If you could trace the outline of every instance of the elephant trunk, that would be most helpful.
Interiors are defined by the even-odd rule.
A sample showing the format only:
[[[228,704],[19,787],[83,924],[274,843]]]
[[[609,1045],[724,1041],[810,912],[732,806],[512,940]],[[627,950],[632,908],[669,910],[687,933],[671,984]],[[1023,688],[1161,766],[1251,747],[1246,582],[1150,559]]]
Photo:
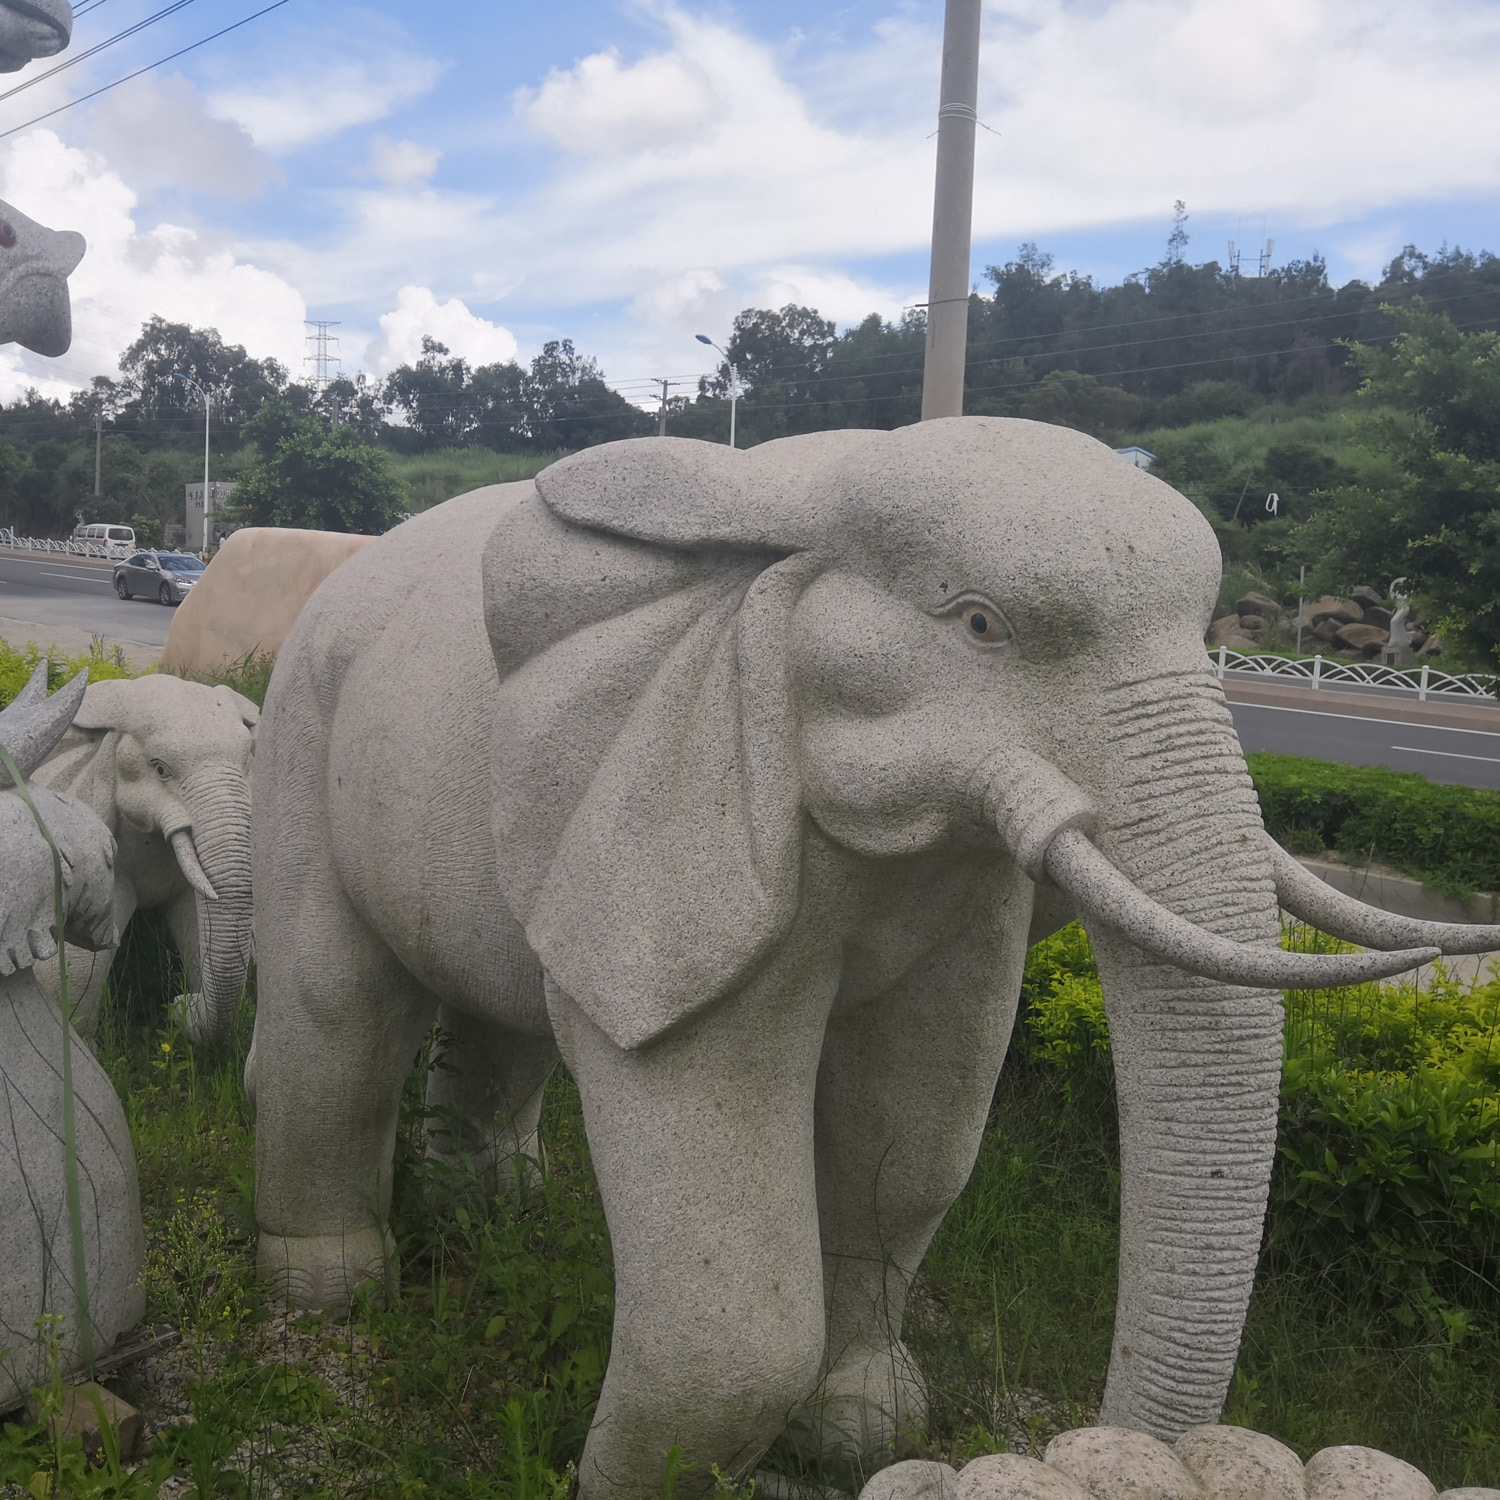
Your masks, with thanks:
[[[1282,1000],[1276,990],[1199,977],[1144,950],[1115,927],[1085,914],[1100,971],[1115,1060],[1121,1144],[1121,1241],[1115,1338],[1101,1420],[1167,1437],[1218,1419],[1233,1371],[1259,1254],[1275,1144],[1282,1049]],[[1210,679],[1194,675],[1129,685],[1110,693],[1106,709],[1117,779],[1100,811],[1099,848],[1144,895],[1203,930],[1249,950],[1279,951],[1279,909],[1259,809],[1228,712]]]
[[[178,850],[179,862],[195,891],[201,991],[189,1002],[188,1027],[190,1039],[196,1043],[221,1042],[231,1031],[239,995],[247,974],[251,950],[250,811],[248,786],[242,777],[223,773],[194,785],[192,779],[183,786],[184,803],[193,811],[188,850]]]

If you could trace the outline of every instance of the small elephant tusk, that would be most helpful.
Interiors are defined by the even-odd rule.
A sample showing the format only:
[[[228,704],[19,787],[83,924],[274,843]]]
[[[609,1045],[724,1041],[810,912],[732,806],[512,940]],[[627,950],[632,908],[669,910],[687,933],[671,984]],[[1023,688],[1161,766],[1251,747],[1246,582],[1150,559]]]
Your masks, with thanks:
[[[1160,905],[1128,880],[1078,829],[1065,827],[1056,835],[1043,857],[1047,875],[1076,899],[1082,914],[1113,928],[1144,951],[1187,972],[1232,984],[1281,989],[1316,989],[1358,984],[1412,970],[1440,955],[1438,947],[1422,947],[1392,952],[1329,955],[1296,953],[1241,944],[1209,932]]]
[[[181,827],[170,835],[171,845],[180,867],[190,886],[207,900],[217,901],[219,897],[206,875],[197,856],[190,829]]]
[[[1471,954],[1500,950],[1500,925],[1488,925],[1434,922],[1392,914],[1340,892],[1310,872],[1267,834],[1278,901],[1287,912],[1331,935],[1370,947],[1390,949],[1403,944],[1437,945],[1444,954]]]

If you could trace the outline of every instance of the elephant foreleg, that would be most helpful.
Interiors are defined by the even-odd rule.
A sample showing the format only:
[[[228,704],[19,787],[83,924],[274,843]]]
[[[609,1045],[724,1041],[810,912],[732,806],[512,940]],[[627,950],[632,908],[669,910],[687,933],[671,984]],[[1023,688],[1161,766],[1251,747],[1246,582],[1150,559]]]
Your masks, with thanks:
[[[523,1036],[444,1005],[439,1014],[440,1049],[428,1081],[426,1142],[428,1158],[472,1171],[487,1195],[516,1188],[536,1175],[543,1159],[538,1130],[545,1086],[559,1058],[552,1037]]]
[[[920,1378],[900,1338],[908,1290],[932,1236],[972,1171],[1010,1035],[1019,993],[1031,907],[1029,882],[1018,875],[995,890],[991,907],[976,914],[968,928],[877,1001],[833,1016],[825,1039],[817,1087],[816,1157],[828,1331],[824,1379],[797,1426],[798,1436],[829,1458],[847,1462],[889,1451],[892,1441],[925,1428],[926,1402]]]
[[[680,1496],[713,1489],[712,1464],[736,1474],[748,1469],[816,1384],[824,1333],[812,1152],[812,1104],[819,1045],[834,981],[831,973],[785,1002],[771,991],[778,975],[772,972],[663,1038],[631,1052],[616,1046],[568,997],[548,986],[549,1008],[563,1057],[579,1087],[592,1157],[611,1233],[616,1274],[616,1310],[609,1366],[578,1476],[580,1500],[647,1500],[662,1493],[667,1452],[676,1443],[695,1467],[675,1481]]]
[[[192,1012],[194,996],[201,996],[202,984],[202,972],[198,942],[197,895],[191,888],[179,892],[169,900],[164,911],[183,966],[183,993],[174,998],[174,1007],[185,1018]]]

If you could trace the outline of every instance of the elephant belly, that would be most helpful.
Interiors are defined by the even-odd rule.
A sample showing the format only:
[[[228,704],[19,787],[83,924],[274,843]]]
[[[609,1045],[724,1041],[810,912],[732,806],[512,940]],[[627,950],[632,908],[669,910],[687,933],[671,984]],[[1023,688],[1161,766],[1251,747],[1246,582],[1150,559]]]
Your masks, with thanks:
[[[541,1035],[548,1032],[539,965],[499,893],[490,823],[490,721],[497,676],[484,627],[474,529],[466,524],[445,537],[429,527],[422,538],[427,565],[446,580],[442,591],[416,591],[403,600],[353,660],[340,687],[331,730],[328,786],[335,866],[344,889],[367,925],[416,979],[438,999],[510,1029]]]

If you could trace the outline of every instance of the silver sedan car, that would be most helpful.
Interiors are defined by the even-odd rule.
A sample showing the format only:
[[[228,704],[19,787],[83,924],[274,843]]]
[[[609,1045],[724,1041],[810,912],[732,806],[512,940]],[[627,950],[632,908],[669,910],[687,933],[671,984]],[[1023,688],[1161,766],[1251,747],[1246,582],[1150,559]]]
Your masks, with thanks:
[[[121,599],[126,600],[136,596],[155,597],[163,606],[180,603],[202,575],[205,565],[200,559],[189,554],[170,552],[140,552],[115,565],[113,572],[115,590]]]

